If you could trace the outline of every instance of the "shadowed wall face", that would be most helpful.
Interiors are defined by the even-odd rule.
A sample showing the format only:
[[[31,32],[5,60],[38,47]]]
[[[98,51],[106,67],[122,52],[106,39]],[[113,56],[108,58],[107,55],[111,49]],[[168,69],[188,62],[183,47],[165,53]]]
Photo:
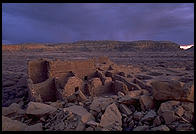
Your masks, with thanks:
[[[48,62],[44,60],[36,60],[32,61],[29,61],[28,64],[28,74],[29,78],[33,81],[33,85],[34,84],[40,83],[48,79]]]

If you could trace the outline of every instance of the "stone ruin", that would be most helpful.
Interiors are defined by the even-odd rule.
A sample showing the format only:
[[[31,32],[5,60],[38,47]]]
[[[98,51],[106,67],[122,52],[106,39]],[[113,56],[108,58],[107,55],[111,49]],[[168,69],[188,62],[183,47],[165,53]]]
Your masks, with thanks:
[[[28,63],[28,86],[31,100],[28,104],[27,108],[21,109],[19,104],[14,103],[8,107],[2,107],[2,113],[3,131],[12,130],[17,131],[74,131],[143,131],[169,131],[194,130],[194,82],[180,83],[179,81],[167,79],[156,79],[142,74],[138,68],[130,65],[126,66],[122,65],[117,65],[111,61],[106,57],[101,57],[84,60],[76,60],[66,61],[42,59],[30,61]],[[144,81],[144,79],[148,79],[148,81]]]
[[[109,92],[111,87],[111,81],[112,81],[110,77],[105,77],[107,78],[103,80],[102,76],[97,72],[99,72],[96,66],[96,64],[100,64],[101,63],[105,64],[112,63],[107,57],[102,57],[98,58],[94,58],[85,60],[73,60],[69,61],[53,60],[43,59],[33,60],[28,62],[28,87],[30,91],[31,100],[41,102],[61,100],[65,98],[70,96],[78,90],[80,90],[82,94],[87,95],[96,96],[105,93]],[[90,83],[88,80],[90,80],[91,79]]]

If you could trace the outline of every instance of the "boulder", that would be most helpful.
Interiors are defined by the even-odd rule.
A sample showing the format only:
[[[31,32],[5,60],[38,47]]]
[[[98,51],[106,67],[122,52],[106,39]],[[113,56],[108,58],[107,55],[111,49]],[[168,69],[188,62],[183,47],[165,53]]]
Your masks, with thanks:
[[[106,109],[104,113],[101,118],[100,125],[101,127],[111,130],[121,131],[122,130],[121,126],[122,128],[122,118],[121,114],[118,109],[116,105],[114,104],[116,103],[113,103],[109,105]]]
[[[132,112],[125,104],[120,104],[119,108],[121,112],[129,116],[130,114],[131,116]]]
[[[154,78],[148,75],[144,75],[138,74],[140,75],[135,75],[136,77],[137,78],[141,80],[147,80],[152,79]]]
[[[161,126],[154,127],[149,130],[156,131],[170,131],[170,129],[165,125],[159,125]]]
[[[42,124],[43,123],[38,123],[33,125],[32,125],[25,128],[25,131],[43,131]]]
[[[57,101],[55,102],[53,102],[49,105],[52,106],[58,109],[59,108],[63,108],[63,104],[61,102]]]
[[[188,122],[192,122],[194,119],[194,114],[190,111],[185,111],[183,116]]]
[[[155,111],[153,110],[152,110],[148,111],[148,113],[140,120],[143,122],[152,122],[155,118],[157,115]]]
[[[150,89],[148,90],[152,89],[152,87],[144,83],[143,81],[136,78],[133,79],[133,83],[134,83],[138,85],[143,89]]]
[[[28,114],[40,117],[46,114],[49,114],[54,112],[58,109],[54,107],[43,103],[35,102],[29,102],[26,112],[26,114]]]
[[[182,106],[180,106],[175,109],[175,113],[180,117],[183,115],[185,110],[184,110]]]
[[[97,113],[101,112],[101,111],[106,109],[106,107],[112,103],[113,103],[113,99],[111,98],[98,97],[94,97],[94,98],[90,106],[90,109],[96,111]]]
[[[180,82],[172,80],[166,80],[162,81],[158,80],[160,81],[154,81],[151,83],[153,88],[153,97],[157,100],[164,101],[173,99],[171,100],[181,100],[181,99],[184,94],[183,88],[180,83]]]
[[[137,127],[132,130],[134,131],[145,131],[149,130],[149,126],[145,125],[143,126],[137,126]]]
[[[81,117],[81,121],[84,123],[85,123],[91,120],[94,120],[94,117],[90,114],[92,113],[89,113],[86,109],[81,106],[75,105],[71,106],[66,108],[64,108],[64,112],[68,111],[73,113]]]
[[[87,131],[94,131],[94,128],[92,127],[88,127],[84,130]]]
[[[63,93],[63,97],[65,97],[65,98],[73,94],[74,93],[78,90],[82,88],[83,81],[79,78],[75,76],[71,77],[70,77],[64,87]]]
[[[194,127],[189,123],[180,123],[180,125],[179,123],[175,129],[177,131],[194,131]]]
[[[143,96],[140,96],[139,100],[141,107],[141,108],[143,111],[153,109],[154,107],[153,99],[149,96],[145,95],[141,95]]]
[[[180,102],[178,101],[168,101],[160,104],[162,105],[160,106],[157,113],[164,118],[166,124],[170,124],[171,123],[177,119],[177,115],[176,117],[175,112],[177,112],[177,110],[180,106]]]
[[[3,116],[2,117],[2,131],[24,131],[27,126],[27,125],[23,123],[16,120],[13,120],[7,117]]]
[[[141,90],[143,95],[147,95],[151,96],[151,91],[145,90],[147,89],[143,89]]]
[[[176,120],[177,120],[177,115],[176,117],[174,111],[166,111],[162,113],[161,116],[163,117],[166,124],[169,124]]]
[[[112,77],[115,82],[117,80],[123,82],[126,86],[127,84],[127,88],[131,91],[132,90],[140,90],[141,88],[137,85],[132,82],[131,83],[132,77],[131,79],[127,78],[121,76],[116,74],[117,75],[113,75],[113,77]]]
[[[90,122],[89,120],[86,124],[92,127],[98,127],[99,125],[100,124],[92,120]]]
[[[84,131],[85,129],[86,124],[84,123],[80,120],[78,123],[77,127],[76,127],[75,131]]]
[[[194,103],[188,102],[181,102],[181,106],[185,109],[183,110],[190,111],[192,111],[190,112],[194,114]]]
[[[128,88],[127,87],[123,82],[117,80],[112,83],[112,87],[113,91],[117,94],[119,91],[125,94],[129,93],[128,92]]]
[[[166,101],[168,102],[161,103],[160,107],[159,108],[157,113],[160,115],[164,112],[167,111],[174,111],[174,107],[176,107],[181,104],[180,103],[179,101]]]
[[[138,112],[136,111],[133,115],[133,119],[138,121],[145,115],[141,112]]]
[[[183,86],[184,95],[183,93],[182,100],[187,101],[194,102],[194,84],[191,82],[187,83]]]
[[[139,103],[139,98],[128,96],[130,95],[126,95],[124,96],[120,98],[119,98],[118,102],[123,104],[130,105],[138,105]]]
[[[153,126],[157,126],[161,125],[161,121],[160,116],[158,116],[154,119],[153,124]]]
[[[87,100],[87,98],[80,89],[73,94],[67,97],[67,101],[70,102],[74,102],[79,101],[77,102],[82,102]]]
[[[16,115],[15,114],[17,115],[18,114],[25,114],[25,111],[21,109],[19,104],[15,103],[13,103],[8,107],[2,107],[2,115],[7,116],[12,114]]]

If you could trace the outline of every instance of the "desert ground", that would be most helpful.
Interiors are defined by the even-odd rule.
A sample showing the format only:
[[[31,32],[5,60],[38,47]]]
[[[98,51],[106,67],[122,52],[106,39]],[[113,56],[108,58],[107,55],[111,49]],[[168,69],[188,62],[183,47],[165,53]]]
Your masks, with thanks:
[[[35,118],[33,115],[27,117],[27,113],[23,112],[23,117],[16,118],[17,111],[13,112],[16,115],[7,115],[7,113],[1,113],[5,116],[1,118],[6,121],[11,121],[16,120],[22,122],[24,126],[29,126],[24,130],[33,130],[64,131],[62,130],[103,131],[111,130],[118,131],[169,131],[173,130],[177,131],[184,130],[194,130],[193,124],[194,122],[194,101],[186,98],[184,99],[185,100],[168,98],[168,100],[154,101],[155,96],[151,95],[152,99],[146,98],[147,94],[153,94],[153,90],[151,91],[146,90],[148,93],[142,95],[138,95],[138,102],[142,108],[138,108],[133,104],[121,103],[117,101],[110,101],[116,103],[107,103],[108,99],[122,99],[126,94],[119,91],[109,96],[108,94],[103,102],[105,102],[107,106],[96,114],[86,108],[88,113],[94,114],[94,120],[87,122],[86,123],[83,128],[82,125],[78,125],[76,120],[80,120],[81,115],[70,113],[62,109],[69,109],[69,107],[89,105],[99,97],[91,98],[84,102],[52,102],[42,103],[49,106],[54,105],[57,110],[46,117],[40,118],[33,122],[29,121]],[[108,52],[94,51],[90,52],[82,51],[46,50],[39,51],[19,50],[15,51],[2,51],[2,104],[3,108],[16,104],[22,110],[28,109],[29,100],[28,99],[28,88],[27,81],[28,77],[27,72],[28,68],[27,63],[32,60],[43,58],[54,60],[56,59],[63,60],[90,59],[89,58],[105,56],[109,58],[113,63],[123,68],[128,66],[132,68],[131,75],[149,86],[152,86],[148,84],[154,80],[171,80],[178,81],[182,87],[185,85],[194,81],[194,52],[185,51],[153,52],[142,51],[122,52]],[[58,124],[57,119],[52,118],[55,116],[60,121],[63,115],[73,114],[72,127],[68,126],[67,127]],[[111,127],[104,127],[108,125],[107,117],[104,122],[103,116],[104,118],[110,111],[113,119],[111,123],[114,119],[119,125]],[[121,73],[121,77],[128,77],[128,74]],[[114,115],[113,116],[112,109],[116,110]],[[175,107],[173,111],[168,108]],[[176,94],[171,92],[167,94]],[[169,109],[164,112],[165,108]],[[158,96],[156,100],[160,100]],[[150,103],[158,103],[152,105]],[[22,130],[21,125],[19,130]],[[47,109],[52,110],[50,107]],[[145,104],[147,108],[144,108]],[[165,117],[168,113],[168,117]],[[192,88],[194,89],[194,84]]]

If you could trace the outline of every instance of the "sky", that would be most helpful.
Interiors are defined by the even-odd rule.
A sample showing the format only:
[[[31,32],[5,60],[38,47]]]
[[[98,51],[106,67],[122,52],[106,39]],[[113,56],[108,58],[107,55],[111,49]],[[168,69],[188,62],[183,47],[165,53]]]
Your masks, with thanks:
[[[194,43],[194,3],[2,3],[2,43],[50,43],[71,42],[83,40],[115,40],[124,41],[147,40],[163,40],[172,41],[181,44],[190,44]]]

